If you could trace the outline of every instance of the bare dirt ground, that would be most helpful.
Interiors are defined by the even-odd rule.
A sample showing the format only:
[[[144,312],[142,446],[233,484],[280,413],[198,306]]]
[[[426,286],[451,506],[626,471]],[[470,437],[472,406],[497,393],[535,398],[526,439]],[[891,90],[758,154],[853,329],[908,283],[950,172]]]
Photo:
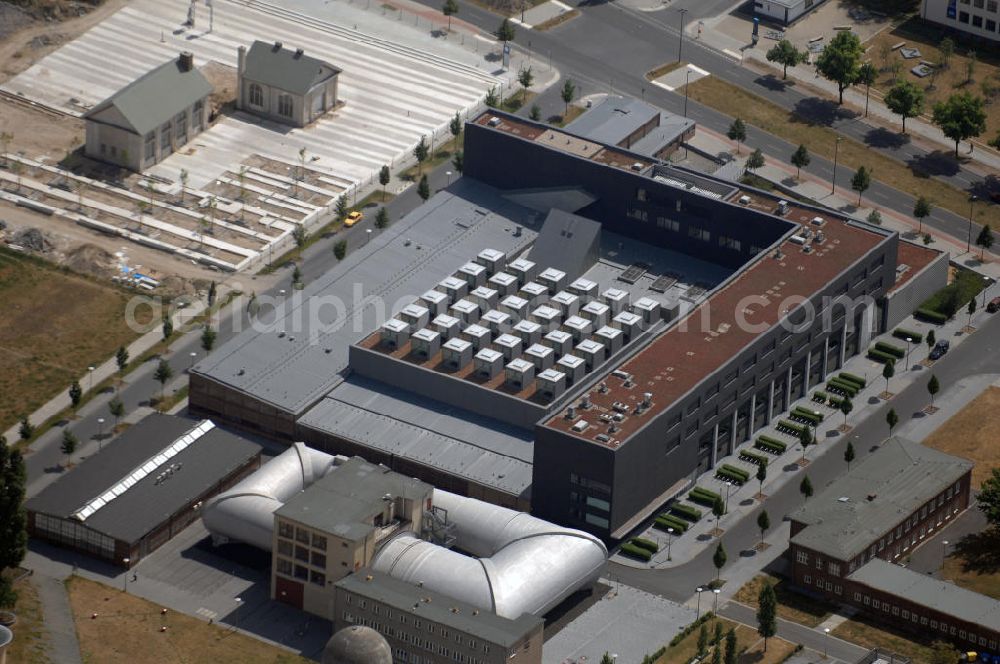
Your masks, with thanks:
[[[996,434],[1000,421],[1000,387],[990,386],[979,396],[937,429],[923,443],[930,447],[971,460],[975,463],[972,473],[972,486],[977,489],[985,479],[989,477],[993,468],[1000,467],[1000,443]]]
[[[84,122],[77,118],[35,110],[11,100],[0,98],[0,132],[13,135],[7,150],[15,153],[22,152],[29,157],[54,163],[60,161],[73,149],[84,142]]]

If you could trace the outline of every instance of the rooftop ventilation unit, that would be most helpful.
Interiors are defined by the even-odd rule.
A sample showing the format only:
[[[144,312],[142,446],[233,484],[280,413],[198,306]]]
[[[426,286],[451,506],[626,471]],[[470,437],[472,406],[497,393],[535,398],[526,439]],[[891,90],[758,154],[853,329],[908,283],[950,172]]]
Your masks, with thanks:
[[[742,205],[747,206],[748,204],[749,206],[752,201],[751,197],[747,195],[744,195],[739,197],[738,202]]]
[[[503,369],[504,357],[502,353],[492,349],[484,348],[475,355],[474,361],[476,374],[485,378],[491,379],[499,375]]]
[[[641,162],[634,162],[631,166],[631,170],[638,172],[642,171],[644,169],[645,165]]]
[[[487,124],[491,127],[498,127],[501,123],[501,119],[496,116],[491,116]]]
[[[463,339],[453,338],[447,341],[442,347],[442,354],[443,362],[446,368],[456,371],[463,369],[472,361],[473,353],[473,348],[471,343]]]
[[[813,225],[817,226],[821,226],[825,224],[826,223],[824,219],[819,216],[815,216],[817,217],[812,218],[810,222]]]
[[[788,212],[790,208],[788,201],[784,200],[779,200],[776,210],[776,214],[783,216]]]
[[[413,353],[428,360],[439,352],[441,344],[441,335],[437,332],[427,328],[423,328],[413,333],[411,340],[411,348]]]
[[[800,245],[804,245],[806,242],[806,238],[801,235],[794,235],[790,237],[790,242]]]
[[[585,431],[589,427],[589,423],[585,420],[581,419],[572,426],[572,430],[577,433],[581,433]]]

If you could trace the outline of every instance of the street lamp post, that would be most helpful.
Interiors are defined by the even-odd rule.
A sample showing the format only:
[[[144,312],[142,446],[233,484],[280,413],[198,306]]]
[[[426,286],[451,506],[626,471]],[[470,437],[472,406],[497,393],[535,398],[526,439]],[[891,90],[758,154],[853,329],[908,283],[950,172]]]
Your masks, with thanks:
[[[833,173],[831,194],[835,194],[836,182],[836,177],[838,160],[839,152],[839,145],[842,139],[838,136],[835,142],[835,156],[833,169]]]
[[[368,241],[369,243],[373,232],[372,229],[368,228],[365,232],[366,232],[366,240],[365,244],[367,245]]]
[[[828,656],[828,647],[830,631],[830,628],[824,628],[824,634],[827,636],[824,640],[824,652],[823,657],[825,660]]]
[[[242,606],[243,599],[238,596],[234,598],[237,606],[236,613],[236,629],[239,630],[240,614],[240,610]]]
[[[974,204],[978,199],[977,195],[972,195],[969,199],[969,212],[968,223],[967,246],[967,253],[971,251],[972,222],[973,218],[973,212]]]
[[[696,621],[700,616],[700,597],[705,588],[700,586],[696,588],[697,596]]]
[[[450,182],[452,174],[452,171],[448,170],[447,172],[446,170],[447,182],[447,186],[450,186]]]
[[[128,572],[128,566],[130,562],[130,558],[125,556],[122,560],[125,566],[125,572],[123,576],[123,592],[127,592]]]
[[[689,77],[691,72],[690,68],[686,70],[685,85],[684,112],[684,117],[687,118],[688,110],[688,96]]]
[[[195,351],[193,351],[189,353],[190,359],[189,374],[193,368],[197,354]]]
[[[678,57],[677,61],[681,62],[682,51],[684,34],[684,16],[688,10],[685,8],[680,8],[679,11],[680,19],[679,42]]]
[[[714,605],[713,612],[717,614],[718,612],[718,600],[722,589],[716,588],[712,591],[714,595]]]
[[[672,561],[671,550],[672,537],[675,529],[672,528],[667,528],[668,538],[668,561]]]
[[[942,569],[946,561],[947,553],[947,548],[949,543],[948,540],[942,540]]]
[[[102,447],[103,431],[103,426],[105,421],[104,418],[98,418],[97,420],[99,429],[98,433],[99,451],[100,451]]]
[[[88,391],[92,391],[93,387],[93,373],[96,367],[92,366],[88,366],[88,370],[89,384]]]
[[[724,509],[725,513],[728,513],[728,502],[732,485],[732,483],[728,481],[725,482],[726,488],[726,499]]]
[[[904,368],[904,371],[908,371],[908,365],[910,352],[911,348],[911,344],[913,340],[912,337],[908,337],[905,339],[907,343],[906,360]]]
[[[984,309],[986,305],[987,293],[989,287],[991,279],[987,276],[983,276],[984,284],[983,291],[983,297],[982,308]]]

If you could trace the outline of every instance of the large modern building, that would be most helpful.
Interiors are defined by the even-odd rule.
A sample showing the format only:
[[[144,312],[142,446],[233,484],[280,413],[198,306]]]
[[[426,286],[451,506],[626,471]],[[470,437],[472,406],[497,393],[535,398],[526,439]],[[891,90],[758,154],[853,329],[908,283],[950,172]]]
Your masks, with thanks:
[[[171,155],[208,127],[209,113],[208,98],[214,88],[195,66],[192,52],[183,52],[176,58],[154,69],[86,112],[83,117],[86,124],[85,154],[89,157],[124,167],[137,172],[150,167]]]
[[[920,12],[922,18],[968,35],[996,43],[1000,38],[1000,5],[997,0],[922,0]]]
[[[248,51],[242,45],[238,51],[237,108],[288,125],[305,127],[338,104],[338,77],[342,71],[331,64],[306,55],[301,48],[294,50],[284,48],[281,42],[267,43],[256,40]]]
[[[197,422],[174,416],[155,414],[143,419],[106,446],[102,453],[88,458],[77,467],[26,502],[29,534],[33,537],[76,550],[127,568],[133,566],[198,518],[201,503],[229,488],[260,466],[261,449],[259,445],[224,431],[208,420]]]
[[[996,653],[1000,634],[1000,602],[899,566],[915,549],[969,506],[972,463],[895,436],[788,517],[792,527],[788,554],[795,584],[839,604],[846,604],[900,628],[932,635],[968,651],[986,648]]]
[[[942,253],[902,242],[896,233],[852,220],[830,210],[784,200],[726,179],[700,174],[582,134],[491,111],[466,124],[464,178],[355,252],[354,256],[291,298],[281,316],[231,341],[193,368],[191,383],[192,408],[286,440],[299,440],[326,452],[360,456],[456,493],[533,512],[543,518],[615,539],[628,531],[850,358],[867,349],[871,336],[909,314],[909,305],[945,283]],[[594,136],[610,126],[606,140],[642,142],[651,121],[639,108],[625,126],[599,116],[583,132]]]

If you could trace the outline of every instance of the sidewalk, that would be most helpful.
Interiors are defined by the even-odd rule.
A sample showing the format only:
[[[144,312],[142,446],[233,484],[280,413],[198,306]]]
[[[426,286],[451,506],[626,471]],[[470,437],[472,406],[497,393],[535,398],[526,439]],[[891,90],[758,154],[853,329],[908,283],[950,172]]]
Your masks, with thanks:
[[[752,478],[742,486],[733,486],[717,477],[714,469],[703,474],[692,484],[718,493],[727,502],[727,512],[717,523],[709,508],[686,501],[686,491],[673,502],[695,506],[704,515],[681,535],[672,535],[652,526],[637,535],[658,543],[659,550],[648,564],[616,552],[610,559],[621,565],[640,569],[661,569],[683,565],[717,544],[721,537],[714,531],[731,529],[760,505],[760,484],[754,477],[756,467],[738,458],[742,450],[763,454],[754,447],[754,440],[762,434],[785,442],[789,448],[781,455],[769,455],[768,474],[762,490],[765,497],[790,483],[801,481],[798,473],[779,472],[785,467],[811,461],[826,454],[831,446],[823,443],[849,435],[850,429],[842,431],[843,415],[831,406],[818,404],[811,399],[811,394],[825,384],[807,385],[806,396],[793,401],[788,410],[770,420],[771,424],[754,433],[751,439],[738,444],[732,455],[719,458],[717,466],[727,463],[747,470]],[[865,420],[881,409],[886,401],[881,395],[887,387],[879,366],[862,353],[847,360],[840,370],[830,372],[826,378],[844,371],[865,378],[867,385],[851,400],[855,408],[847,419],[849,425]],[[738,589],[764,566],[785,550],[787,531],[785,523],[773,524],[765,541],[773,545],[749,558],[738,557],[727,570],[723,598]],[[773,425],[798,405],[823,415],[823,422],[814,428],[814,443],[804,455],[796,437],[777,431]],[[953,350],[973,334],[959,334],[969,320],[966,315],[960,314],[944,325],[936,326],[909,317],[898,325],[924,335],[933,328],[938,339],[951,339]],[[919,425],[924,436],[945,421],[963,405],[949,395],[942,398],[939,410],[922,418]],[[927,371],[908,371],[901,366],[888,386],[895,395],[914,383],[926,381]],[[900,361],[912,368],[928,360],[929,349],[923,342],[910,345],[908,358]],[[889,331],[870,340],[871,346],[878,340],[902,345]],[[972,320],[973,325],[991,315],[980,307]],[[988,299],[1000,292],[1000,285],[994,284],[984,296]]]
[[[753,61],[753,69],[776,74],[780,77],[781,69],[766,60],[765,53],[775,42],[763,38],[754,48],[748,43],[737,40],[718,29],[717,24],[729,15],[704,20],[704,30],[699,38],[697,21],[689,23],[685,29],[687,36],[730,57],[736,57],[742,66],[746,66],[747,61]],[[932,150],[938,149],[950,153],[954,151],[954,141],[944,136],[940,129],[929,122],[929,115],[907,119],[907,134],[912,138],[920,138],[933,144],[925,147]],[[979,175],[985,176],[1000,169],[1000,154],[986,145],[989,135],[978,138],[972,155],[968,154],[968,142],[963,142],[960,154],[975,163],[968,166],[978,166]],[[838,98],[837,84],[817,75],[813,65],[807,63],[788,68],[788,76],[822,92],[829,98],[834,100]],[[900,131],[902,120],[885,106],[873,90],[868,102],[869,118],[858,117],[858,120],[876,126],[883,125],[894,131]],[[862,115],[865,107],[865,94],[863,89],[853,86],[844,91],[844,105],[852,107]]]

